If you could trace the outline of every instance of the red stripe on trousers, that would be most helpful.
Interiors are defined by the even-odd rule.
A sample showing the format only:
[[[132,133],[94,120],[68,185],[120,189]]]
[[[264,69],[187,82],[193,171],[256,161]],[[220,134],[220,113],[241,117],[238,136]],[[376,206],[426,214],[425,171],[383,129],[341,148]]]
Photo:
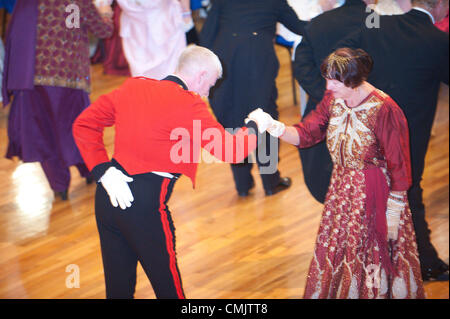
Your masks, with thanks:
[[[161,219],[163,227],[166,237],[166,242],[168,253],[170,257],[170,269],[175,285],[177,293],[179,299],[185,299],[181,285],[180,275],[179,274],[176,265],[176,257],[174,248],[173,243],[173,235],[170,229],[169,221],[165,209],[166,209],[165,200],[167,194],[168,186],[171,179],[165,178],[162,184],[162,188],[160,196],[160,206],[159,210],[161,215]]]

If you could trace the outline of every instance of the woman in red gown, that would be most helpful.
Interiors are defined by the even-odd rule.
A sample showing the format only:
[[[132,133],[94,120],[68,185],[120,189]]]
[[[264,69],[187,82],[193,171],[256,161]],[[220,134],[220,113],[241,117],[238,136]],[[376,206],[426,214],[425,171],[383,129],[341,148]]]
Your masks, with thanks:
[[[334,164],[333,172],[326,199],[315,248],[307,279],[304,298],[425,298],[413,225],[407,201],[406,192],[411,184],[410,154],[407,121],[400,108],[390,97],[365,81],[372,68],[373,61],[365,51],[342,48],[331,54],[321,66],[322,74],[327,79],[327,90],[322,101],[301,123],[287,128],[283,123],[271,119],[269,115],[260,111],[251,112],[248,117],[259,122],[268,122],[268,133],[301,148],[307,148],[325,139]]]

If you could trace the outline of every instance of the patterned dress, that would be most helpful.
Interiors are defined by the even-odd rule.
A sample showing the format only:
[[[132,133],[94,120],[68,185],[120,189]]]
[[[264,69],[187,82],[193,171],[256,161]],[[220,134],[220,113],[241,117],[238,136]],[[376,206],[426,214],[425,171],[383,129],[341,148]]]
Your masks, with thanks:
[[[411,176],[407,122],[401,110],[389,96],[378,90],[374,90],[358,107],[349,108],[342,99],[335,99],[329,90],[321,102],[300,124],[295,125],[300,137],[300,148],[310,147],[326,138],[334,166],[317,238],[313,259],[310,266],[304,298],[425,298],[421,275],[414,230],[408,206],[402,213],[397,240],[388,240],[385,212],[389,191],[406,191],[411,183]]]
[[[86,178],[89,173],[75,144],[71,130],[74,120],[90,103],[89,96],[91,79],[90,71],[88,31],[99,37],[108,37],[112,34],[113,26],[111,22],[101,16],[91,0],[18,0],[9,24],[5,45],[5,56],[2,93],[5,107],[14,95],[8,119],[8,141],[7,158],[19,157],[23,162],[40,162],[51,187],[55,192],[63,192],[68,189],[70,182],[70,166],[76,165],[81,175]]]

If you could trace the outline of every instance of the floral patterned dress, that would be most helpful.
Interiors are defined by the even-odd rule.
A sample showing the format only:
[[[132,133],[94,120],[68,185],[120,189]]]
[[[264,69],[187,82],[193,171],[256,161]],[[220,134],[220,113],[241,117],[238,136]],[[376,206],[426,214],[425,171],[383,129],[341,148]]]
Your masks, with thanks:
[[[346,105],[344,100],[334,98],[332,92],[327,91],[321,103],[300,123],[295,125],[300,137],[300,148],[310,147],[326,138],[334,166],[330,184],[318,233],[313,257],[308,275],[304,298],[425,298],[411,213],[408,207],[402,212],[397,240],[388,240],[385,214],[389,191],[406,191],[411,185],[411,174],[407,122],[401,110],[391,98],[381,91],[375,89],[359,106],[351,108]]]

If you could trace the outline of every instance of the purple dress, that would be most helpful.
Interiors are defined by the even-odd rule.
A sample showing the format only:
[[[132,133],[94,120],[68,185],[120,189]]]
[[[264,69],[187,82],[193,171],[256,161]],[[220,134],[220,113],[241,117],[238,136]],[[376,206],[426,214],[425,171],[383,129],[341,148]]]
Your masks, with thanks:
[[[9,143],[6,158],[17,156],[24,162],[40,162],[53,190],[60,192],[68,189],[70,181],[69,166],[76,165],[82,176],[86,177],[89,173],[74,142],[71,127],[75,119],[89,104],[90,76],[88,42],[88,30],[100,37],[109,37],[113,31],[112,23],[104,21],[90,0],[67,1],[63,0],[18,0],[7,33],[5,48],[5,65],[3,77],[3,94],[4,105],[8,105],[11,97],[14,96],[9,116],[8,127]],[[67,28],[66,20],[77,23],[68,17],[75,12],[67,7],[71,3],[75,4],[80,16],[79,27]]]

